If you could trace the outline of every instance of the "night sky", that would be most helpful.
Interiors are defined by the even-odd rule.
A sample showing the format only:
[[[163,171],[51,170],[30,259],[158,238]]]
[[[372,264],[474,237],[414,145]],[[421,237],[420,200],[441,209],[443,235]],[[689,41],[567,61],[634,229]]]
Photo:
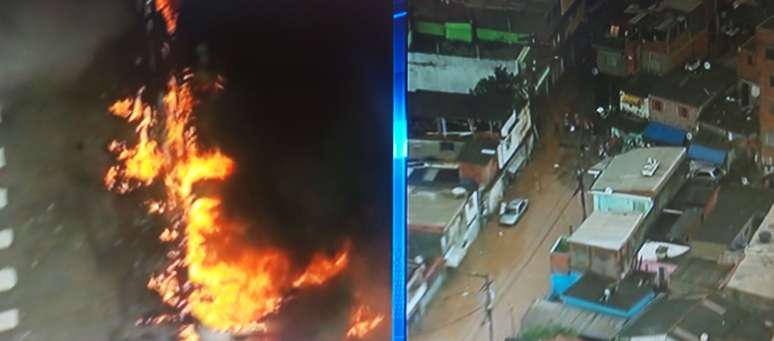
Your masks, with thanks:
[[[312,294],[304,303],[322,308],[314,316],[322,316],[338,303],[345,310],[351,297],[348,287],[377,286],[388,295],[390,282],[391,87],[390,18],[388,2],[283,1],[279,2],[189,0],[185,3],[178,26],[177,49],[188,53],[177,57],[193,66],[195,46],[203,42],[210,48],[211,68],[223,74],[227,80],[225,92],[210,106],[203,107],[199,121],[203,142],[217,146],[236,160],[236,171],[224,184],[225,198],[224,207],[230,218],[248,223],[255,241],[282,247],[303,263],[314,251],[335,249],[343,238],[352,238],[359,265],[352,264],[355,270],[367,273],[370,283],[339,282],[328,294]],[[289,305],[288,311],[297,313],[299,318],[309,319],[310,309]],[[384,295],[379,309],[389,316],[389,296]]]
[[[193,52],[197,44],[204,42],[209,46],[212,68],[226,76],[226,91],[201,115],[200,126],[205,139],[235,158],[238,169],[225,185],[228,195],[225,207],[238,217],[247,218],[256,215],[259,229],[270,229],[269,234],[292,249],[305,250],[301,245],[310,244],[313,249],[322,242],[346,235],[372,242],[389,238],[391,109],[390,36],[388,4],[381,7],[349,1],[340,3],[303,1],[263,4],[253,1],[216,1],[190,0],[185,2],[179,23],[177,50],[190,52],[180,58],[194,65]]]

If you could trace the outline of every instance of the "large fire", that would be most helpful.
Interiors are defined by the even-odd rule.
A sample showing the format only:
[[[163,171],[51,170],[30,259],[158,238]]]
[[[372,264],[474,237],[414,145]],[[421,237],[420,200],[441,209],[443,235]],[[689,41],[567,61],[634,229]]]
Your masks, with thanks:
[[[190,316],[211,329],[233,333],[257,332],[265,329],[262,319],[278,310],[291,290],[323,284],[346,268],[349,259],[350,243],[346,243],[338,253],[330,257],[322,253],[314,254],[306,269],[295,269],[287,254],[279,249],[259,248],[249,242],[244,226],[224,219],[221,214],[221,201],[218,197],[196,195],[195,184],[208,180],[222,180],[229,176],[235,167],[234,161],[218,150],[203,151],[197,142],[196,132],[191,123],[195,103],[188,81],[179,82],[173,76],[167,86],[161,111],[142,101],[142,89],[135,97],[118,101],[110,107],[110,113],[136,124],[137,144],[129,147],[126,142],[113,141],[108,148],[117,154],[119,163],[109,168],[105,177],[105,186],[123,194],[139,187],[159,183],[164,186],[166,195],[161,201],[149,201],[148,213],[165,214],[171,222],[160,234],[160,240],[171,245],[168,266],[149,280],[148,287],[156,291],[164,302],[178,311],[178,316],[160,316],[155,322],[175,320],[183,321]],[[180,331],[180,339],[197,340],[194,328],[190,325],[185,325]]]
[[[192,90],[217,91],[223,90],[223,79],[219,75],[212,81],[196,82],[190,69],[185,69],[181,78],[172,76],[167,84],[162,103],[155,106],[143,101],[144,86],[135,96],[117,101],[108,108],[112,114],[134,124],[138,141],[131,147],[124,141],[112,141],[107,148],[115,154],[118,162],[107,170],[103,180],[107,188],[123,194],[141,187],[158,184],[164,187],[164,197],[146,202],[149,213],[164,215],[170,224],[160,232],[159,240],[170,245],[167,267],[149,279],[147,286],[158,293],[162,301],[176,312],[155,317],[144,322],[157,323],[171,322],[182,324],[177,334],[181,341],[199,341],[195,320],[213,330],[238,334],[264,331],[268,328],[261,320],[277,312],[291,291],[323,284],[343,271],[348,265],[351,245],[348,240],[339,252],[330,257],[323,253],[316,253],[304,269],[296,269],[287,253],[277,248],[259,247],[249,241],[244,226],[227,220],[221,215],[221,200],[217,195],[198,195],[194,185],[204,181],[224,180],[232,173],[236,162],[218,150],[202,150],[192,123],[195,100]],[[353,310],[347,338],[362,338],[382,322],[384,316],[372,313],[365,305]],[[163,16],[169,36],[177,30],[179,0],[155,0],[155,10]],[[164,49],[168,53],[169,46],[166,42]]]

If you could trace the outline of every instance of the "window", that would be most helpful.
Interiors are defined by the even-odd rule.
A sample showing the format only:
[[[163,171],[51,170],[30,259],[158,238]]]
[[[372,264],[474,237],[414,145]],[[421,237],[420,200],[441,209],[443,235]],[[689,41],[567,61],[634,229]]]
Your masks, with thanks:
[[[748,55],[747,57],[747,61],[748,65],[753,65],[753,59],[752,55]]]
[[[652,100],[653,104],[653,109],[657,111],[662,111],[663,109],[663,104],[661,101],[657,100]]]
[[[687,119],[688,117],[688,109],[685,107],[680,106],[678,110],[679,116],[684,119]]]
[[[774,115],[774,104],[769,104],[769,114]]]
[[[647,213],[647,208],[648,204],[646,201],[638,200],[634,200],[632,204],[633,208],[633,210],[639,212],[643,213]]]
[[[770,75],[769,78],[769,85],[770,87],[774,87],[774,75]]]
[[[766,53],[766,59],[770,60],[774,60],[774,48],[766,48],[765,55]]]
[[[615,25],[611,25],[609,35],[612,37],[616,38],[619,36],[620,28],[619,26]]]

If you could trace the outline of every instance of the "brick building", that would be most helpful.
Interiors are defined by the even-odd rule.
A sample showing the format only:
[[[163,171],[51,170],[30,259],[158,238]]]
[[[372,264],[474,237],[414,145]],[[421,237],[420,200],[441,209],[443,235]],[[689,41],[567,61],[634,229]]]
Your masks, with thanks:
[[[741,91],[743,100],[754,100],[757,94],[759,107],[759,118],[760,164],[770,167],[774,165],[774,15],[759,24],[754,37],[740,48],[737,64],[737,72],[741,80]]]
[[[757,64],[755,60],[755,37],[753,36],[746,42],[739,47],[737,61],[736,69],[739,80],[740,100],[740,104],[744,106],[751,105],[756,101],[760,94],[760,89],[758,86],[758,75]]]
[[[620,17],[613,21],[604,37],[598,38],[595,46],[597,50],[597,65],[602,73],[614,76],[634,75],[640,71],[656,75],[663,76],[678,68],[682,68],[685,63],[697,58],[702,59],[707,57],[709,43],[707,6],[700,0],[666,0],[652,7],[642,8],[635,5],[629,6]]]

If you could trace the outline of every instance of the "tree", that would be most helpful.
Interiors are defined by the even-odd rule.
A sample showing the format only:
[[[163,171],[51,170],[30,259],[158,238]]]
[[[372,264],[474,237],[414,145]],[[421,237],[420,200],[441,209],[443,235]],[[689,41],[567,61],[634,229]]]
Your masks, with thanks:
[[[530,100],[530,87],[526,79],[521,76],[508,72],[502,65],[494,68],[494,73],[486,78],[482,78],[470,92],[473,96],[479,96],[507,98],[512,100],[511,105],[517,103],[521,100]],[[532,122],[537,132],[538,117],[536,111],[530,101],[530,114]]]
[[[494,73],[486,78],[482,78],[471,91],[471,94],[478,96],[487,96],[492,95],[509,97],[514,99],[521,98],[525,98],[524,87],[525,80],[521,77],[515,74],[508,72],[503,66],[499,66],[494,69]]]

